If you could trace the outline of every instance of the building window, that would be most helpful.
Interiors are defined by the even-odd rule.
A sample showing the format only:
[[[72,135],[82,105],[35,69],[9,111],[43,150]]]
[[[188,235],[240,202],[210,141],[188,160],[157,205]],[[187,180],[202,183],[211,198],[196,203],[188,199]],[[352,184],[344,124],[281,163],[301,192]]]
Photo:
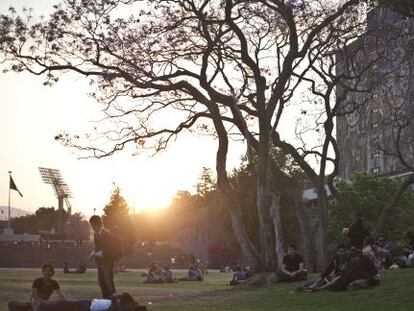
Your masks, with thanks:
[[[379,124],[378,126],[378,123],[374,123],[372,124],[372,128],[374,128],[374,129],[378,128]]]
[[[373,158],[378,159],[380,156],[380,152],[377,152],[373,153]]]
[[[375,173],[379,173],[380,172],[380,168],[376,167],[372,169],[372,172]]]

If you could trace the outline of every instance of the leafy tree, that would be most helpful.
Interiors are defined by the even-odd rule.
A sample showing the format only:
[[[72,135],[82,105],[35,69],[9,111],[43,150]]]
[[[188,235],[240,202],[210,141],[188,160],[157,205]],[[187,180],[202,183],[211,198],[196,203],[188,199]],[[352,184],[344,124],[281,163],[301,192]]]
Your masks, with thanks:
[[[64,233],[66,238],[83,241],[81,240],[88,240],[91,232],[89,222],[80,214],[82,213],[76,213],[68,217],[67,221],[65,222]]]
[[[29,215],[13,218],[11,221],[13,227],[16,233],[26,233],[37,234],[41,231],[51,231],[53,228],[56,232],[59,225],[59,220],[63,224],[67,221],[68,215],[66,211],[61,211],[57,210],[53,207],[41,207],[36,210],[35,215]]]
[[[119,187],[115,187],[112,193],[109,203],[105,205],[104,210],[104,215],[102,216],[105,227],[115,234],[120,236],[120,237],[123,242],[124,250],[127,254],[132,252],[135,242],[135,229],[129,215],[129,210],[127,202],[121,194],[121,191]]]
[[[401,183],[400,179],[383,178],[367,173],[358,172],[353,174],[352,181],[348,183],[343,181],[338,184],[338,189],[342,194],[348,198],[359,217],[363,217],[369,229],[374,233],[374,229],[383,209],[391,199]],[[413,225],[414,221],[414,191],[407,191],[402,194],[401,199],[393,211],[391,217],[388,217],[384,232],[379,232],[385,234],[388,239],[393,240],[401,240],[405,231],[414,229]],[[330,224],[329,230],[332,241],[340,242],[342,238],[341,231],[343,227],[349,227],[350,224],[346,222],[343,209],[339,208],[338,203],[335,199],[330,210],[332,222]]]
[[[216,189],[216,183],[213,177],[212,170],[206,167],[202,167],[202,172],[195,187],[198,195],[203,196],[207,193],[215,189]]]

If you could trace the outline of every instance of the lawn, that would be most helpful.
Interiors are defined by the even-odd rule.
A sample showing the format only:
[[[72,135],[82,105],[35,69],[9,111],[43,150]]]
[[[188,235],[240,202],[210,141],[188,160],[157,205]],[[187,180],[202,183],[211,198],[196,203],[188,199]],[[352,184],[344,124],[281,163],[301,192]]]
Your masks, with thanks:
[[[335,293],[330,292],[312,293],[300,293],[295,290],[298,284],[280,284],[263,288],[246,290],[242,289],[232,289],[225,283],[231,278],[231,274],[212,272],[207,276],[205,282],[182,282],[175,284],[150,285],[142,283],[143,279],[138,271],[134,271],[118,274],[115,280],[118,292],[127,291],[134,295],[142,303],[148,304],[150,311],[165,310],[215,310],[219,311],[236,310],[274,310],[281,311],[324,310],[345,311],[373,310],[377,311],[388,310],[392,311],[407,310],[414,310],[414,269],[388,271],[382,274],[382,284],[377,288],[370,290],[363,290]],[[0,311],[7,311],[7,301],[12,300],[26,301],[29,295],[32,280],[40,274],[39,270],[31,269],[0,269]],[[59,282],[64,293],[68,298],[85,299],[99,297],[100,293],[96,279],[96,271],[92,270],[83,275],[66,275],[57,270],[55,277]],[[180,277],[184,275],[184,271],[175,271],[176,276]]]

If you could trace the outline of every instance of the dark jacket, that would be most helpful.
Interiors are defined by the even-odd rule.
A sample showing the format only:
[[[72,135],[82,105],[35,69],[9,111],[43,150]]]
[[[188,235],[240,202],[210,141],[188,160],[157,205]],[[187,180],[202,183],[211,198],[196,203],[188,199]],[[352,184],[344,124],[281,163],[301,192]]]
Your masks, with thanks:
[[[116,245],[121,243],[120,239],[112,234],[106,229],[104,228],[100,234],[94,233],[94,240],[95,252],[103,251],[103,257],[95,257],[96,264],[107,263],[111,263],[120,258],[117,258],[119,250],[118,249],[122,245]]]

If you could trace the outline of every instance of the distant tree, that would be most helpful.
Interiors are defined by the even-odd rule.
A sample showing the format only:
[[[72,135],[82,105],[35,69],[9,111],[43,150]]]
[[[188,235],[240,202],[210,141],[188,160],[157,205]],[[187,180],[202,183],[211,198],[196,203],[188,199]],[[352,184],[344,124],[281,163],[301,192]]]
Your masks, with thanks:
[[[85,240],[89,239],[90,232],[90,228],[89,223],[81,214],[82,213],[76,213],[68,217],[67,221],[65,222],[64,231],[65,237],[70,239],[79,240]]]
[[[63,227],[64,222],[66,222],[68,218],[68,214],[65,210],[59,211],[59,210],[52,207],[46,208],[48,207],[40,207],[35,213],[36,218],[38,226],[38,229],[41,230],[49,231],[53,228],[57,232],[59,225],[59,221]]]
[[[206,167],[202,167],[202,172],[195,186],[197,193],[199,196],[203,196],[207,193],[212,191],[216,189],[216,181],[214,177],[211,169]]]
[[[39,230],[39,225],[38,227],[37,219],[35,215],[26,215],[24,216],[16,217],[11,219],[11,225],[14,230],[15,234],[22,234],[26,233],[31,234],[38,234]]]
[[[130,217],[129,214],[129,210],[127,202],[121,194],[121,189],[116,186],[112,193],[109,203],[105,205],[104,210],[103,221],[106,228],[110,230],[113,234],[119,235],[124,245],[124,251],[127,253],[132,253],[135,242],[135,234],[136,232]]]
[[[18,217],[12,219],[11,223],[16,233],[26,233],[37,234],[41,231],[51,231],[53,228],[57,233],[58,223],[60,219],[62,225],[67,221],[68,215],[66,211],[61,211],[57,210],[53,207],[41,207],[36,210],[35,214]],[[62,218],[59,219],[59,213]]]

